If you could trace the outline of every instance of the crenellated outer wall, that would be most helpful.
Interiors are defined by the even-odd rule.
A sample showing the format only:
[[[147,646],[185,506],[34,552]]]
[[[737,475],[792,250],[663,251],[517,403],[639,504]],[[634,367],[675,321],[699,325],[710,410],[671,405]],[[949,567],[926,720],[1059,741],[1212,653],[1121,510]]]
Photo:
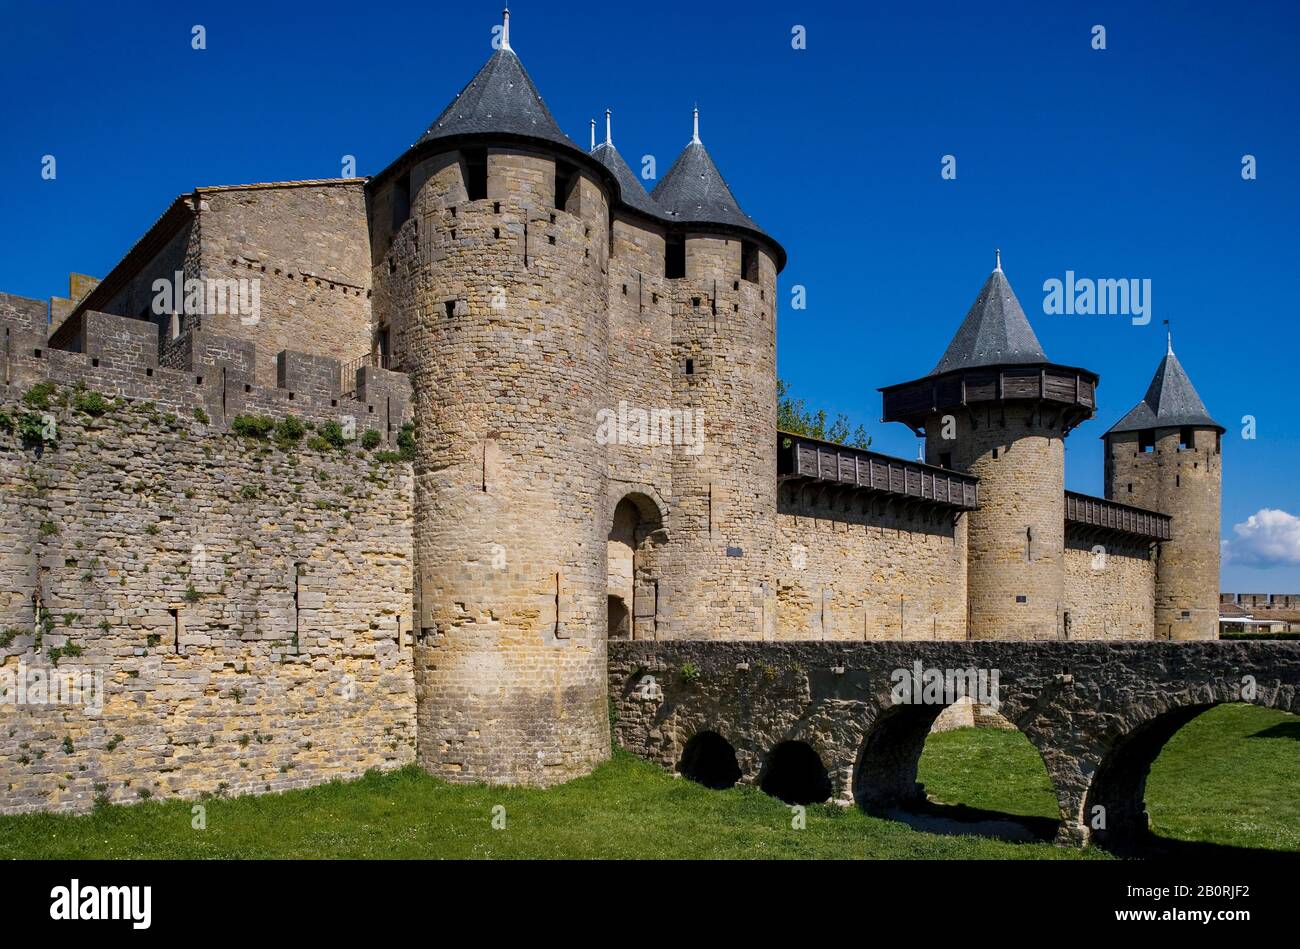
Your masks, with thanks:
[[[363,374],[363,391],[399,413],[376,450],[311,447],[304,439],[290,448],[230,433],[239,414],[293,415],[310,424],[354,418],[358,434],[378,425],[375,403],[338,399],[338,361],[283,353],[276,368],[289,387],[266,389],[253,384],[257,360],[250,345],[209,335],[192,338],[193,371],[158,368],[155,324],[92,312],[86,315],[86,354],[15,346],[4,363],[0,399],[0,713],[0,812],[89,809],[97,799],[122,803],[145,799],[285,790],[405,765],[415,758],[415,713],[412,668],[410,465],[378,453],[392,448],[405,411],[405,379],[376,369]],[[91,686],[79,696],[51,696],[44,684],[68,675]],[[0,312],[10,338],[30,341],[43,335]],[[24,423],[35,419],[40,435],[24,438]]]

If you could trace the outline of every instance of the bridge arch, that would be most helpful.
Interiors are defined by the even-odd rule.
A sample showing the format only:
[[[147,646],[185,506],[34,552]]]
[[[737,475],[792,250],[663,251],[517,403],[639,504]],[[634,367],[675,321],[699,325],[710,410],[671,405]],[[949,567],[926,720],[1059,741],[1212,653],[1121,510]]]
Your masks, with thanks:
[[[1077,835],[1066,833],[1078,798],[1070,792],[1068,777],[1074,762],[1057,754],[1050,730],[1043,730],[1028,710],[1040,707],[1039,695],[1006,692],[998,712],[1033,749],[1053,792],[1057,813],[1053,818],[988,810],[957,802],[930,804],[924,787],[917,780],[920,761],[938,716],[957,703],[907,704],[883,704],[862,737],[851,774],[852,802],[868,813],[884,817],[897,810],[924,812],[926,822],[936,818],[952,832],[1007,834],[1009,839],[1055,838],[1068,843]]]
[[[711,789],[722,790],[735,786],[742,778],[735,747],[717,732],[712,730],[702,730],[697,732],[684,744],[677,771],[684,777]]]
[[[827,802],[832,798],[834,791],[831,774],[818,751],[808,742],[795,739],[788,739],[778,743],[767,754],[757,778],[761,790],[787,804],[802,805]]]
[[[1170,739],[1187,724],[1210,709],[1226,704],[1252,704],[1295,714],[1300,713],[1300,701],[1293,687],[1272,688],[1260,683],[1252,697],[1243,696],[1238,685],[1217,682],[1167,696],[1164,701],[1133,705],[1124,721],[1101,736],[1101,745],[1079,816],[1084,836],[1102,846],[1119,849],[1151,843],[1153,839],[1146,803],[1147,782],[1152,765]]]

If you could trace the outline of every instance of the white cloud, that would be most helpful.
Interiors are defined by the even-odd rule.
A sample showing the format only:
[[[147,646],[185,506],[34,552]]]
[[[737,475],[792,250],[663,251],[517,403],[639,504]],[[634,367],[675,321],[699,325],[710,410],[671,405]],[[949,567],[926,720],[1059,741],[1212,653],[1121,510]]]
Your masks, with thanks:
[[[1282,510],[1263,508],[1232,528],[1237,537],[1222,542],[1221,550],[1225,561],[1240,565],[1260,567],[1291,566],[1300,565],[1300,518]]]

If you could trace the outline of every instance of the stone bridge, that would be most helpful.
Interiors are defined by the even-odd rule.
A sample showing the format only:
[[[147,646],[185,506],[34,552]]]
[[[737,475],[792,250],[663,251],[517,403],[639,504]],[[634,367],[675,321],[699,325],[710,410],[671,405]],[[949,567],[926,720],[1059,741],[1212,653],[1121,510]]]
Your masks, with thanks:
[[[1295,713],[1300,711],[1300,642],[1245,642],[888,641],[874,642],[610,641],[609,676],[616,739],[626,749],[712,786],[749,783],[766,786],[800,768],[823,766],[822,789],[807,800],[829,799],[879,813],[923,803],[923,791],[916,781],[918,762],[933,722],[954,696],[924,670],[974,670],[997,675],[998,711],[1038,749],[1060,805],[1059,842],[1081,844],[1091,841],[1110,847],[1146,843],[1151,835],[1143,797],[1149,768],[1167,740],[1194,716],[1220,703],[1247,702]],[[920,688],[907,695],[920,670]]]

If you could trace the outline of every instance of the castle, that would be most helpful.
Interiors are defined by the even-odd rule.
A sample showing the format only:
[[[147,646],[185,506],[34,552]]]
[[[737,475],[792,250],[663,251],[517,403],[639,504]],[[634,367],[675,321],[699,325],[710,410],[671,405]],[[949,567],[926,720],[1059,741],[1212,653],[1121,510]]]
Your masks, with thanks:
[[[414,144],[374,177],[201,188],[178,198],[102,282],[75,276],[69,298],[50,303],[0,294],[4,345],[0,416],[0,655],[30,700],[0,702],[0,811],[86,808],[95,800],[278,790],[415,762],[445,780],[549,785],[586,773],[610,754],[607,640],[1191,640],[1217,637],[1221,434],[1170,348],[1143,399],[1105,434],[1105,499],[1065,490],[1064,438],[1094,413],[1098,375],[1047,358],[998,263],[931,374],[882,389],[885,417],[925,436],[925,463],[778,432],[774,334],[784,249],[741,210],[696,130],[671,168],[648,194],[611,139],[584,151],[560,130],[510,44],[508,14],[498,49]],[[46,692],[66,669],[102,676],[100,709],[30,699],[34,673]]]

